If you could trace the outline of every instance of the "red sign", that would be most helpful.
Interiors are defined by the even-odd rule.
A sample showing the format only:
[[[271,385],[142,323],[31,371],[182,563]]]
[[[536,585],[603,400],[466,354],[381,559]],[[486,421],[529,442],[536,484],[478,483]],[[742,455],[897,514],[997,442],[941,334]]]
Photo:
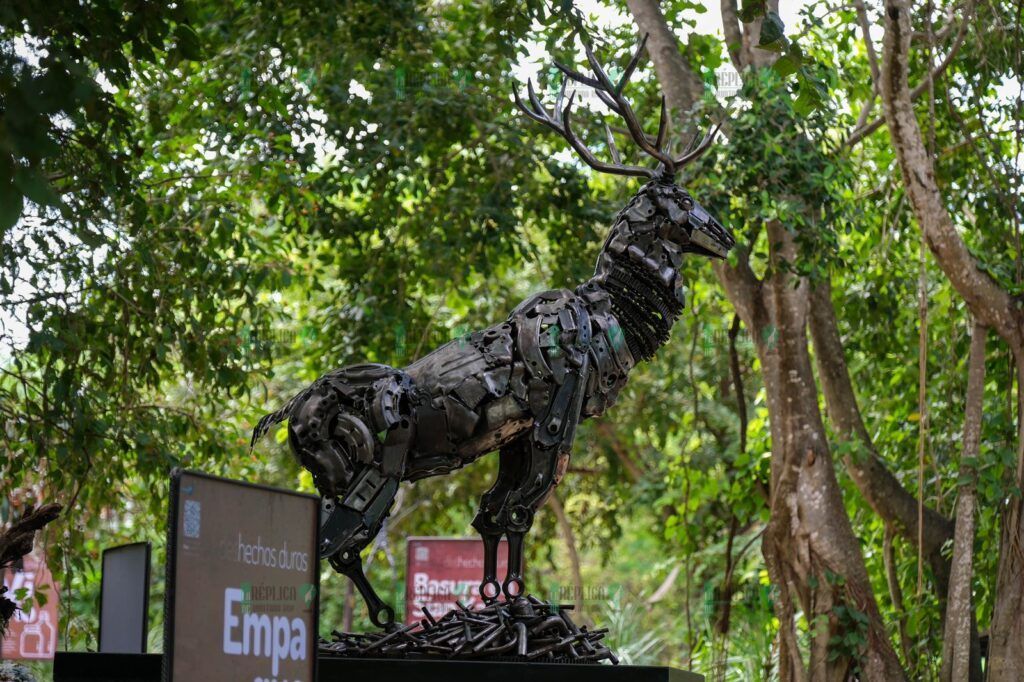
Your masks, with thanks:
[[[479,593],[479,586],[483,576],[483,544],[480,538],[456,538],[410,537],[407,542],[406,605],[406,624],[412,624],[424,618],[422,607],[426,606],[434,618],[438,618],[456,607],[456,600],[470,608],[478,608],[483,605]],[[497,578],[500,583],[506,575],[508,549],[506,540],[502,540],[499,546]]]
[[[3,583],[9,588],[6,596],[20,605],[32,605],[25,611],[18,610],[10,622],[8,631],[0,648],[0,659],[53,659],[57,646],[58,622],[58,590],[46,565],[34,555],[24,556],[22,569],[9,568],[3,571]],[[37,591],[45,595],[47,599],[45,606],[40,607],[36,598]],[[23,599],[17,594],[22,588],[26,591]]]

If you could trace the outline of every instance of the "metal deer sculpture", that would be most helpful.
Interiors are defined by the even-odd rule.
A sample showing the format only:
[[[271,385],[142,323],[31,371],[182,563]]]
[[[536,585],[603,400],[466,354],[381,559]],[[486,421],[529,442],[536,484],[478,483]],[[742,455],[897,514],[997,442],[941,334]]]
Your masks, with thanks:
[[[494,485],[483,495],[472,526],[481,534],[486,554],[480,594],[486,601],[522,595],[524,540],[536,512],[565,474],[578,422],[601,414],[615,401],[631,370],[664,344],[685,303],[679,268],[684,253],[723,259],[735,242],[727,230],[674,182],[676,172],[709,148],[717,128],[676,158],[665,149],[667,120],[663,97],[658,134],[649,138],[622,92],[644,50],[642,41],[621,78],[613,83],[587,46],[592,77],[557,63],[566,77],[553,112],[546,111],[529,82],[528,105],[516,94],[516,104],[526,115],[560,133],[589,166],[598,171],[649,179],[615,218],[592,278],[572,290],[560,289],[536,294],[521,303],[505,321],[444,345],[402,369],[379,364],[356,364],[324,374],[281,409],[263,418],[253,431],[253,445],[273,425],[287,419],[289,447],[310,472],[323,499],[321,556],[354,582],[367,603],[371,619],[379,628],[393,625],[395,611],[380,599],[362,572],[360,552],[379,532],[401,482],[448,474],[493,451],[499,451],[499,470]],[[659,164],[654,168],[623,164],[608,133],[611,164],[598,160],[571,128],[574,93],[565,99],[566,79],[590,87],[610,110],[623,119],[632,141]],[[509,539],[508,574],[499,586],[496,570],[500,537]]]

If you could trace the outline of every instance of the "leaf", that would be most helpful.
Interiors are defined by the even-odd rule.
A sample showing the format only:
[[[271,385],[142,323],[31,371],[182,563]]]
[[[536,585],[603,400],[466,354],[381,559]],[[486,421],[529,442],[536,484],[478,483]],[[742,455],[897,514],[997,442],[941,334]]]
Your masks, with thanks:
[[[800,60],[787,53],[777,59],[771,68],[783,78],[797,72],[801,64]]]
[[[27,198],[41,206],[59,206],[61,202],[59,197],[49,184],[38,171],[23,167],[17,170],[15,176],[15,185]]]
[[[738,13],[740,20],[746,23],[749,23],[764,15],[766,11],[766,3],[762,0],[744,0],[743,4]]]
[[[177,49],[184,58],[191,60],[198,61],[203,59],[201,44],[198,36],[194,29],[187,24],[179,24],[175,29],[174,34],[177,40]]]
[[[103,235],[85,227],[78,235],[82,242],[86,245],[94,249],[104,245],[106,241]]]
[[[805,60],[802,48],[798,43],[786,41],[787,45],[785,51],[773,65],[772,68],[783,78],[799,71],[805,64]]]
[[[805,86],[800,88],[800,93],[797,99],[794,103],[794,111],[801,116],[806,116],[820,104],[820,99],[817,95],[811,88]]]
[[[18,221],[21,215],[23,208],[23,195],[13,183],[0,184],[0,232],[4,232],[14,226]]]
[[[758,47],[765,50],[777,51],[781,51],[785,49],[787,43],[784,33],[784,24],[779,15],[775,11],[770,11],[766,13],[761,25]]]

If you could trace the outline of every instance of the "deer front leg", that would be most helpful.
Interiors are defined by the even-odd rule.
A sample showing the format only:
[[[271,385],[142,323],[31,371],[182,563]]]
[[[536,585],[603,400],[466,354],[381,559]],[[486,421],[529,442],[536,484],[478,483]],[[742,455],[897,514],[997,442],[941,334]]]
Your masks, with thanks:
[[[523,554],[523,539],[532,524],[533,512],[519,503],[532,469],[530,436],[525,436],[503,447],[499,452],[499,470],[497,480],[490,490],[484,495],[473,523],[474,528],[481,534],[484,546],[484,574],[479,588],[481,597],[488,603],[493,602],[503,591],[510,599],[523,593],[524,584],[522,576]],[[508,537],[509,545],[508,568],[504,583],[499,584],[497,577],[497,557],[500,540],[503,535]]]
[[[502,590],[509,600],[522,595],[526,592],[523,571],[525,538],[534,521],[536,510],[540,508],[563,476],[568,465],[571,443],[560,443],[551,447],[545,447],[531,436],[522,440],[519,455],[523,469],[515,487],[511,490],[500,516],[503,520],[509,548],[507,573],[502,585]]]
[[[506,503],[513,489],[519,484],[522,473],[523,458],[516,441],[499,450],[499,468],[497,478],[493,485],[483,496],[472,525],[481,535],[484,546],[484,573],[479,588],[480,597],[487,603],[496,600],[501,593],[501,586],[497,580],[497,558],[500,539],[507,532]]]
[[[507,575],[501,587],[507,598],[512,599],[523,594],[525,590],[523,575],[524,539],[532,525],[535,513],[561,479],[566,471],[583,400],[588,374],[588,362],[585,355],[579,371],[568,374],[557,388],[543,418],[537,420],[529,433],[500,449],[498,477],[493,487],[483,496],[479,510],[473,524],[483,537],[485,550],[484,575],[480,590],[485,601],[493,601],[498,595],[496,572],[498,542],[503,534],[507,536],[509,544],[509,561]]]

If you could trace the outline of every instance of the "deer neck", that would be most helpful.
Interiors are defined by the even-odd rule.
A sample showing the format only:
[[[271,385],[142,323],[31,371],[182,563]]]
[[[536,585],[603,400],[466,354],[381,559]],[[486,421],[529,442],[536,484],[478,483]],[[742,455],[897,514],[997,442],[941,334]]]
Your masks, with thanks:
[[[681,276],[678,270],[682,255],[678,247],[658,235],[665,218],[659,215],[653,203],[641,192],[616,216],[614,225],[600,253],[594,275],[584,286],[607,294],[606,300],[622,331],[627,345],[635,361],[649,359],[669,338],[671,328],[683,310],[684,300]]]

